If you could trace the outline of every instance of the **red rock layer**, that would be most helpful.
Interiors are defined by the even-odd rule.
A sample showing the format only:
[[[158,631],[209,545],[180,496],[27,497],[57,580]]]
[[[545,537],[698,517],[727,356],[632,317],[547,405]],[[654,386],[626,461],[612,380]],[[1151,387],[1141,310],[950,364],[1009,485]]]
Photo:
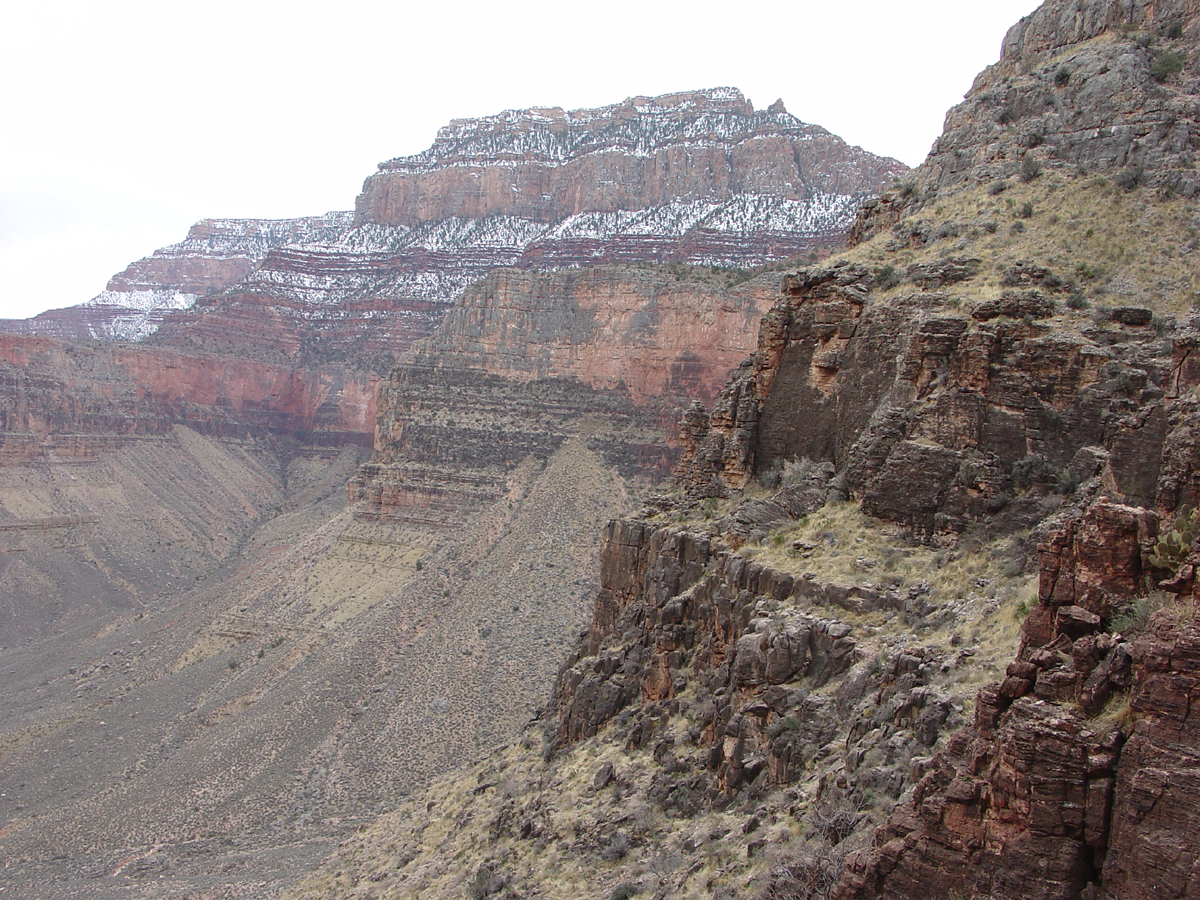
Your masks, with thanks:
[[[311,369],[277,366],[251,360],[140,347],[126,348],[109,345],[76,345],[45,337],[0,335],[0,455],[11,460],[43,457],[80,457],[131,438],[164,434],[178,423],[220,436],[292,435],[319,444],[367,444],[373,431],[377,378],[332,366]]]
[[[660,270],[598,267],[549,273],[499,270],[466,290],[433,337],[414,348],[418,358],[438,367],[471,368],[519,381],[550,377],[577,379],[592,388],[627,392],[635,404],[685,405],[695,399],[711,403],[730,372],[752,348],[756,323],[777,295],[777,276],[766,276],[737,286],[703,272],[680,278]]]

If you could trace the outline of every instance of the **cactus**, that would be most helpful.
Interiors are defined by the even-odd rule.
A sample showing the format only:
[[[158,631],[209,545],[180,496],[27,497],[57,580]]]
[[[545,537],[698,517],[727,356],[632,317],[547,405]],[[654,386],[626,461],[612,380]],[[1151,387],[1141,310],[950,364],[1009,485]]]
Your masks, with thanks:
[[[1160,535],[1154,551],[1150,554],[1149,561],[1153,566],[1175,572],[1179,569],[1190,554],[1195,540],[1197,526],[1200,522],[1200,510],[1190,510],[1185,507],[1175,519],[1172,529]]]

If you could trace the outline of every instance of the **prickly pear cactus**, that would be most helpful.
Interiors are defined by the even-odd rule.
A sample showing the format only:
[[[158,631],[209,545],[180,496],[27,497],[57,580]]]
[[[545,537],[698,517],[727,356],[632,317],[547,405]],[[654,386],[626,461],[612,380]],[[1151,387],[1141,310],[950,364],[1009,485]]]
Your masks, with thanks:
[[[1148,559],[1153,566],[1174,572],[1178,570],[1192,551],[1200,518],[1200,510],[1191,510],[1184,508],[1176,518],[1171,530],[1162,532],[1153,551]]]

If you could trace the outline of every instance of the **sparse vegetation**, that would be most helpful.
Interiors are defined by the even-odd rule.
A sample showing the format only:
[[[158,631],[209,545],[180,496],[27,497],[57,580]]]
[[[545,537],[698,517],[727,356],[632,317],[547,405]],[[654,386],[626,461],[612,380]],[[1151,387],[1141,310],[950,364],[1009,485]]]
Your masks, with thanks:
[[[1174,51],[1164,50],[1154,54],[1150,66],[1151,76],[1160,83],[1168,81],[1174,76],[1181,72],[1184,66],[1184,58]]]

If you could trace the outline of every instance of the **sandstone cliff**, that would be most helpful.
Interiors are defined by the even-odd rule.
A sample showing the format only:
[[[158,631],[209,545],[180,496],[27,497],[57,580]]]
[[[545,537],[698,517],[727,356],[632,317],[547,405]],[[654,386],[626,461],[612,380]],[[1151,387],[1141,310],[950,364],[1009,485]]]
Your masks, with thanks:
[[[499,270],[466,290],[431,338],[414,347],[414,357],[433,366],[470,368],[520,381],[548,378],[572,378],[598,389],[627,391],[636,405],[657,404],[669,410],[697,399],[710,403],[729,374],[751,348],[749,339],[777,293],[778,276],[769,275],[751,280],[690,268],[611,267],[605,266],[545,274],[513,270]]]
[[[378,379],[332,366],[303,370],[236,358],[107,344],[73,344],[42,336],[1,336],[0,345],[0,459],[6,464],[24,464],[43,459],[87,458],[135,439],[168,435],[178,424],[215,436],[239,438],[289,438],[313,445],[370,445]]]
[[[515,110],[480,119],[456,120],[440,131],[432,148],[420,154],[381,163],[379,173],[368,179],[356,204],[357,221],[409,225],[456,216],[471,218],[508,215],[553,223],[584,212],[603,213],[644,209],[697,200],[720,203],[738,197],[800,201],[878,192],[905,169],[894,161],[880,159],[788,114],[780,101],[765,111],[756,111],[737,90],[724,88],[647,98],[639,96],[602,109],[565,111],[559,108]]]
[[[432,338],[415,345],[381,384],[373,459],[348,486],[351,501],[363,501],[362,514],[451,524],[480,502],[493,502],[509,471],[529,454],[548,456],[571,435],[584,435],[589,445],[629,476],[665,477],[675,461],[674,426],[681,409],[695,400],[710,397],[749,346],[750,326],[767,307],[779,278],[772,274],[748,281],[703,269],[598,267],[550,273],[499,270],[465,291]]]

